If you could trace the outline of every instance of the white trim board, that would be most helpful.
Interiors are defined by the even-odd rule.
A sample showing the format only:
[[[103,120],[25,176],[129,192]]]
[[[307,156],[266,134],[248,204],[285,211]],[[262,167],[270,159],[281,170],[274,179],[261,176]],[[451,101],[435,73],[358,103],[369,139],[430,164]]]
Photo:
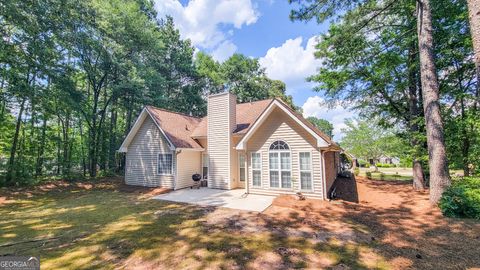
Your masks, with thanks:
[[[303,122],[298,119],[298,117],[293,114],[280,102],[278,100],[274,100],[260,116],[249,130],[237,145],[236,148],[238,150],[245,150],[247,142],[251,137],[266,120],[267,118],[273,111],[276,107],[279,108],[283,111],[294,120],[303,128],[309,132],[317,141],[317,147],[329,147],[330,145],[326,140],[321,137],[307,126]]]

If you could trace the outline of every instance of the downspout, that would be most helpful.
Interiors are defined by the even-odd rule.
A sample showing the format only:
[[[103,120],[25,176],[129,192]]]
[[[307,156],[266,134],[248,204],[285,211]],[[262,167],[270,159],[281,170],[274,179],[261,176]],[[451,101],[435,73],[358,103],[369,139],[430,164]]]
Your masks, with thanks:
[[[246,194],[249,194],[249,182],[250,180],[248,176],[249,176],[249,172],[247,171],[249,167],[248,165],[247,167],[248,163],[248,156],[246,150],[245,153],[245,167],[246,173],[245,171],[246,177],[247,178],[245,182],[246,182],[245,184],[246,190]],[[253,178],[253,173],[252,176]]]
[[[322,161],[322,170],[323,188],[323,199],[326,200],[327,200],[326,182],[326,178],[325,161],[325,151],[320,150]]]
[[[180,149],[176,149],[175,151],[174,149],[175,157],[175,166],[174,183],[174,190],[176,190],[177,183],[178,171],[178,155],[183,151]]]

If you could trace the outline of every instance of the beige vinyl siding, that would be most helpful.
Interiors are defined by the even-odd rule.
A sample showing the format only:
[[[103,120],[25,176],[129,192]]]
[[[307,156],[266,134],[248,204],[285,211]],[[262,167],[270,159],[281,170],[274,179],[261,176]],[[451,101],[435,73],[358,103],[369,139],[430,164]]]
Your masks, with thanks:
[[[335,163],[336,157],[336,152],[327,152],[324,154],[325,158],[325,162],[326,188],[326,192],[329,192],[331,187],[336,179],[337,171]]]
[[[233,94],[228,94],[229,98],[229,107],[230,111],[229,115],[230,115],[229,121],[230,127],[229,137],[230,143],[229,147],[230,159],[230,189],[239,187],[238,170],[238,153],[234,148],[238,140],[232,136],[233,132],[236,128],[236,96],[232,95]]]
[[[209,159],[209,173],[208,186],[212,188],[229,189],[231,188],[231,144],[231,131],[233,130],[231,112],[235,110],[235,107],[231,108],[231,101],[232,95],[228,93],[221,94],[210,96],[208,100],[208,108],[207,112],[208,116],[207,135],[208,133],[207,139]]]
[[[283,193],[292,194],[298,192],[300,188],[299,152],[311,152],[312,162],[313,191],[309,192],[301,191],[310,197],[318,197],[322,198],[322,187],[321,158],[320,153],[316,148],[316,139],[284,112],[277,108],[268,116],[266,120],[258,129],[247,142],[247,163],[249,187],[251,193],[266,194],[278,194]],[[289,146],[290,150],[291,168],[292,188],[288,189],[270,188],[269,179],[269,148],[272,143],[278,140],[284,140]],[[262,164],[262,187],[254,187],[252,181],[251,152],[260,152]]]
[[[235,137],[232,138],[231,153],[231,177],[232,181],[231,188],[237,188],[241,187],[241,184],[239,178],[239,170],[238,157],[239,153],[240,152],[235,149],[235,145],[237,144],[240,139],[241,138]]]
[[[176,184],[175,189],[179,189],[183,188],[190,187],[194,184],[192,177],[193,174],[201,174],[201,156],[202,152],[198,151],[189,151],[183,150],[177,154],[177,167]]]
[[[133,185],[154,187],[158,186],[168,188],[174,188],[175,158],[175,153],[169,148],[169,144],[151,118],[147,116],[129,146],[126,155],[126,161],[125,182],[129,185]],[[172,175],[157,175],[158,155],[160,153],[172,153],[173,166]]]

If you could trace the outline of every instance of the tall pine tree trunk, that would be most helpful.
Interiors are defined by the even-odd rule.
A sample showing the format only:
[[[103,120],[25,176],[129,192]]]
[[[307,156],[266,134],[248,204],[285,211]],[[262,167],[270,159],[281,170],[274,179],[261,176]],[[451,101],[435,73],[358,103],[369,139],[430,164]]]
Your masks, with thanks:
[[[474,52],[474,56],[476,69],[477,85],[477,94],[480,93],[480,0],[467,0],[468,6],[469,15],[470,31],[471,33]],[[477,99],[479,98],[477,95]]]
[[[5,118],[6,104],[6,95],[4,92],[4,88],[6,80],[5,77],[5,69],[6,68],[2,67],[4,71],[2,75],[0,86],[0,122],[3,122],[4,116]]]
[[[117,117],[116,102],[113,102],[111,106],[110,128],[109,148],[109,152],[108,169],[116,169],[115,166],[115,157],[117,146],[116,138],[117,126]]]
[[[462,144],[462,164],[464,175],[464,176],[468,176],[470,175],[469,164],[470,142],[470,140],[468,132],[468,125],[466,117],[465,106],[465,101],[463,97],[463,95],[460,99],[461,111],[461,122]]]
[[[22,122],[22,118],[25,107],[26,99],[26,97],[24,97],[21,102],[17,120],[16,124],[15,131],[11,148],[6,177],[6,184],[9,185],[13,184],[13,180],[15,168],[15,159],[20,131]]]
[[[417,138],[417,134],[419,131],[418,118],[419,120],[419,107],[417,83],[417,74],[418,74],[416,62],[417,58],[417,48],[414,40],[412,40],[412,43],[409,49],[408,65],[409,77],[408,79],[409,81],[408,93],[409,97],[409,112],[410,144],[414,150],[413,157],[412,171],[413,179],[413,188],[416,190],[425,190],[425,182],[423,169],[421,161],[419,159],[420,151],[418,150],[419,146],[419,142]]]
[[[444,138],[444,133],[439,100],[439,88],[433,51],[432,18],[431,11],[430,0],[417,0],[417,25],[419,49],[421,79],[423,99],[423,103],[426,125],[427,141],[429,156],[430,178],[430,202],[434,204],[438,203],[445,188],[450,185],[450,177],[448,172],[448,168]]]
[[[83,172],[83,176],[86,176],[87,168],[87,164],[86,160],[85,149],[84,145],[85,145],[84,139],[83,124],[81,120],[79,118],[79,126],[80,138],[81,150],[82,162]]]
[[[69,175],[71,166],[70,161],[70,140],[69,136],[70,128],[70,112],[67,112],[65,116],[65,120],[62,124],[62,134],[63,142],[62,146],[63,148],[63,152],[62,173],[65,175]]]
[[[43,117],[42,132],[40,143],[37,156],[36,164],[36,168],[35,175],[38,176],[42,175],[42,172],[44,160],[44,154],[46,139],[47,119],[47,115],[44,113]]]

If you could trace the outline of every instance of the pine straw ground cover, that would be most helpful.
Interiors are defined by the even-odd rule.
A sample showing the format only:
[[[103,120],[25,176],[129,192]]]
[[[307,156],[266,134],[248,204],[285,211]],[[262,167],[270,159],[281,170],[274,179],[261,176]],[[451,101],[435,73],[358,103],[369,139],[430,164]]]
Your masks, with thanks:
[[[0,254],[40,255],[43,269],[119,269],[279,269],[302,268],[319,269],[323,268],[344,269],[444,269],[449,268],[460,269],[480,267],[480,225],[474,221],[443,218],[438,209],[429,207],[426,193],[412,193],[409,183],[365,180],[342,180],[336,191],[344,199],[331,202],[324,202],[313,200],[299,201],[287,196],[278,197],[264,213],[254,213],[221,208],[203,207],[153,200],[151,196],[166,191],[159,189],[146,189],[126,187],[121,184],[121,179],[105,179],[100,181],[79,183],[57,182],[26,189],[1,189],[0,194]]]

